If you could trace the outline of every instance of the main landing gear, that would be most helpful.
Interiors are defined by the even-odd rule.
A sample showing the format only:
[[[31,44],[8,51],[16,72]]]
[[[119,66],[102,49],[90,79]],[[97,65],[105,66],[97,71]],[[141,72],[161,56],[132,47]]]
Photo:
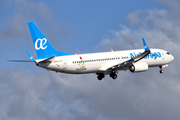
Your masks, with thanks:
[[[111,74],[110,72],[110,77],[114,79],[118,78],[117,77],[117,74],[113,72]]]
[[[102,73],[99,73],[97,77],[98,80],[103,80],[101,79],[105,77],[106,76]]]
[[[161,75],[164,71],[162,70],[162,66],[159,66],[160,70]]]
[[[116,79],[117,78],[117,74],[115,72],[111,72],[109,75],[112,79]],[[106,76],[102,73],[95,73],[98,75],[97,78],[99,80],[101,80]]]
[[[115,72],[111,72],[109,75],[112,79],[116,79],[117,78],[117,74]],[[97,73],[98,76],[97,77],[98,80],[101,80],[106,76],[102,73]]]

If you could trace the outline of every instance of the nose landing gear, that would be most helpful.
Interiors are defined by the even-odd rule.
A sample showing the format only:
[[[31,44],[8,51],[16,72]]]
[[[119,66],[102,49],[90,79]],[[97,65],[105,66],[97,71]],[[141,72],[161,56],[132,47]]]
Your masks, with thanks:
[[[160,69],[160,73],[163,73],[165,71],[161,70]]]

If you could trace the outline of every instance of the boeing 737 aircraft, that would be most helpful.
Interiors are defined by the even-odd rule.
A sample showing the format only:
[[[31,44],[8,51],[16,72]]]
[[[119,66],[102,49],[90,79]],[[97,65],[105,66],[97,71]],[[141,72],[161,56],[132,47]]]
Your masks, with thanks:
[[[105,75],[109,75],[111,78],[116,79],[117,77],[117,73],[118,71],[129,70],[133,73],[142,72],[146,71],[150,67],[159,67],[160,69],[160,73],[164,73],[163,72],[162,68],[167,67],[170,62],[173,61],[174,57],[168,52],[164,50],[160,49],[149,49],[144,39],[142,37],[143,46],[144,44],[144,49],[127,50],[121,51],[102,52],[100,53],[78,54],[72,55],[55,50],[48,40],[46,38],[38,28],[33,21],[28,23],[29,28],[32,38],[37,55],[38,59],[36,60],[33,58],[31,54],[27,51],[30,58],[30,61],[35,62],[37,66],[44,68],[50,71],[73,74],[77,74],[96,73],[97,75],[98,80],[103,80],[101,79],[105,77]]]

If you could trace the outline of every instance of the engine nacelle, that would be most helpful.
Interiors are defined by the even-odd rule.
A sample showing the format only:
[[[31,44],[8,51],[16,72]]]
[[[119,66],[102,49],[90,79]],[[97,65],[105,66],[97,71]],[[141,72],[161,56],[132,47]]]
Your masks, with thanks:
[[[134,73],[137,72],[143,72],[147,70],[148,70],[148,64],[144,62],[140,62],[142,63],[136,63],[132,65],[129,69],[130,71]]]

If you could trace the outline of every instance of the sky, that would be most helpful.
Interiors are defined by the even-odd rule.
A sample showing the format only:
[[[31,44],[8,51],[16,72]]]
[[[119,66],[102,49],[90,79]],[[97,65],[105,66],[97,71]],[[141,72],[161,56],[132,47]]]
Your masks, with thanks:
[[[180,30],[180,1],[178,0],[100,0],[93,0],[89,1],[79,0],[74,1],[66,0],[56,0],[52,1],[46,0],[0,0],[0,53],[1,57],[0,62],[0,119],[9,120],[47,120],[51,119],[56,120],[139,120],[180,120],[180,77],[179,70],[180,66],[179,62]],[[6,61],[10,59],[18,59],[29,60],[26,50],[29,50],[35,58],[37,58],[27,23],[32,21],[35,22],[42,32],[56,49],[65,53],[72,54],[102,52],[113,50],[121,50],[136,49],[144,47],[141,38],[145,38],[149,48],[157,48],[167,50],[175,57],[174,61],[165,68],[163,74],[159,74],[159,68],[151,68],[147,71],[142,73],[132,73],[129,71],[122,71],[118,73],[118,78],[114,81],[107,75],[102,81],[98,81],[95,74],[73,75],[51,72],[38,67],[33,63],[11,63]]]

